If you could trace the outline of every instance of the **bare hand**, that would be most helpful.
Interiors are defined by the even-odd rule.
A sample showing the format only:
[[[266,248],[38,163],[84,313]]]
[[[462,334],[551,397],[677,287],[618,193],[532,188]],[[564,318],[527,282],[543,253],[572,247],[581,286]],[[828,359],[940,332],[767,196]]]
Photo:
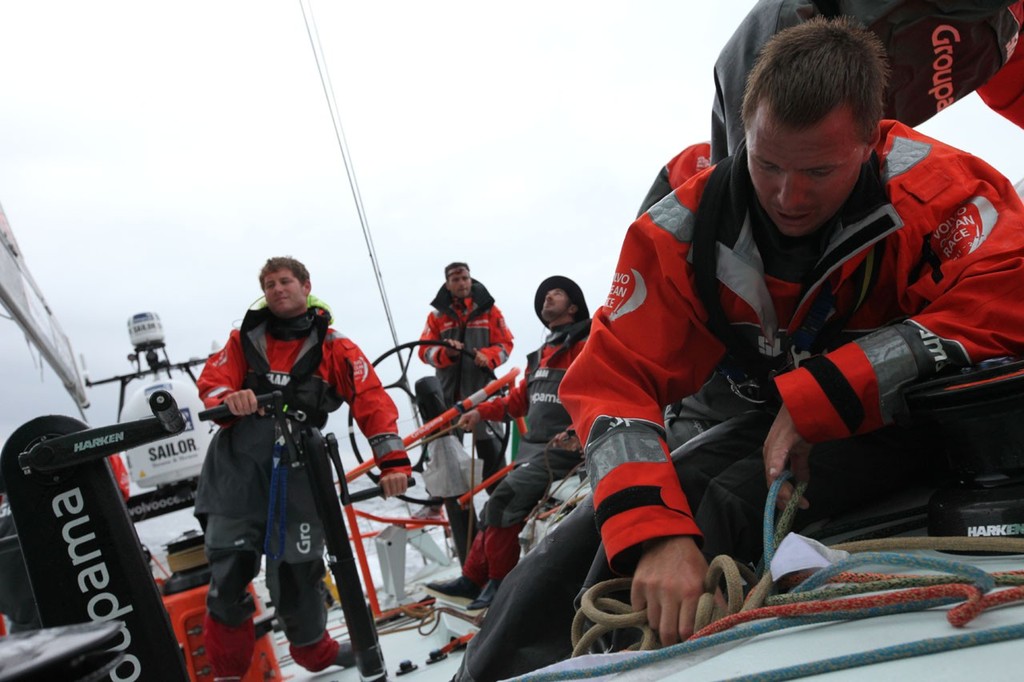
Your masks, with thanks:
[[[479,411],[474,409],[463,414],[456,425],[460,429],[467,432],[471,431],[482,419]]]
[[[575,431],[570,430],[566,430],[555,435],[550,442],[554,447],[573,452],[578,452],[582,451],[582,444]]]
[[[489,358],[481,350],[477,350],[474,357],[474,362],[476,366],[483,368],[489,368]]]
[[[788,463],[797,481],[809,481],[809,458],[812,447],[799,433],[787,408],[783,405],[769,431],[763,447],[763,454],[766,480],[769,486],[781,475]],[[793,486],[787,481],[780,489],[776,504],[777,508],[784,509],[793,494]],[[803,497],[798,504],[801,509],[807,509],[810,503]]]
[[[404,494],[408,488],[408,480],[406,474],[394,473],[389,473],[381,476],[379,483],[385,498]]]
[[[445,339],[444,342],[447,346],[445,350],[448,357],[453,358],[457,357],[461,352],[465,345],[460,341],[453,339]]]
[[[703,591],[703,582],[708,569],[707,563],[693,538],[688,536],[675,536],[647,542],[633,578],[631,593],[632,608],[636,611],[646,608],[648,623],[658,634],[663,647],[673,644],[692,636],[698,602]]]
[[[224,399],[223,404],[226,405],[231,413],[236,416],[244,416],[257,412],[258,403],[254,392],[250,389],[243,389],[229,394]],[[259,409],[260,415],[264,412]]]

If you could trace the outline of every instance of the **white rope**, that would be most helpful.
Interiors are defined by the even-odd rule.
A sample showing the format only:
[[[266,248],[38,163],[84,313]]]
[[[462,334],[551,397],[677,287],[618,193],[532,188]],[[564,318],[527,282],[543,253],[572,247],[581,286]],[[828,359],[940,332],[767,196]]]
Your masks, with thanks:
[[[307,6],[309,0],[299,0],[311,46],[315,57],[323,89],[330,113],[337,140],[342,156],[354,201],[371,262],[394,345],[399,345],[398,337],[379,266],[370,230],[355,175],[354,166],[349,152],[328,71],[311,6]]]

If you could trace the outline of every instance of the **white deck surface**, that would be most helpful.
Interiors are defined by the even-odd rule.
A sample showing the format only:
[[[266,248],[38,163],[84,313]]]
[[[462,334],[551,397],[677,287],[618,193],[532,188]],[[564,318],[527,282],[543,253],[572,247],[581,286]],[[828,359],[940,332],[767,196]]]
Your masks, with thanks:
[[[954,628],[946,619],[944,609],[804,626],[759,636],[696,654],[691,654],[610,676],[579,678],[636,682],[650,680],[669,680],[695,682],[727,680],[823,659],[932,638],[941,638],[1010,625],[1024,626],[1024,604],[987,610],[963,629]],[[799,678],[832,682],[870,680],[874,682],[916,682],[920,680],[955,680],[961,682],[992,682],[1024,679],[1024,639],[1009,641]],[[970,557],[968,562],[990,572],[1024,569],[1024,556],[998,557]],[[585,657],[558,664],[545,670],[585,667],[606,664],[617,658],[630,658],[637,655],[628,653]],[[926,552],[922,554],[962,560],[969,558]]]

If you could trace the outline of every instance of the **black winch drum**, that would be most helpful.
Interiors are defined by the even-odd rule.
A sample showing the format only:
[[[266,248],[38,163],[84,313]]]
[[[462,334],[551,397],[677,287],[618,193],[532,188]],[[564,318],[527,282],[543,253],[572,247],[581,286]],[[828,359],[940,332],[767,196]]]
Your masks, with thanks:
[[[929,501],[928,528],[929,535],[980,537],[1024,535],[1024,360],[1015,358],[996,360],[920,384],[907,391],[905,396],[912,420],[916,423],[934,426],[940,436],[952,470],[960,484],[939,489]]]
[[[914,423],[934,424],[942,437],[953,471],[964,480],[971,480],[981,476],[1024,474],[1024,358],[989,362],[953,375],[934,379],[914,386],[904,394]]]
[[[162,587],[162,594],[166,596],[205,586],[209,583],[211,571],[205,553],[204,534],[195,530],[190,530],[171,541],[165,546],[168,568],[172,571],[172,575],[165,581]]]

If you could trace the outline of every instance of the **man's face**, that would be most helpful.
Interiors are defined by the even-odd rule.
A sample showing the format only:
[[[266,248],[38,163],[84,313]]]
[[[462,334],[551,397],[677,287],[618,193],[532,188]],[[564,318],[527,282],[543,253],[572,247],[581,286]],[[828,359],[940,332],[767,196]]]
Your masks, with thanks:
[[[464,268],[460,268],[452,271],[448,274],[445,285],[448,291],[456,298],[465,298],[469,296],[471,291],[472,281],[468,270]]]
[[[300,283],[290,269],[283,269],[269,273],[264,277],[263,288],[268,307],[273,314],[280,318],[292,318],[304,313],[307,309],[307,302],[311,287],[310,282]]]
[[[784,236],[796,237],[811,234],[821,227],[842,207],[857,182],[862,164],[869,159],[879,134],[876,128],[874,140],[867,142],[858,134],[852,114],[847,106],[834,110],[821,121],[810,128],[797,130],[777,125],[763,103],[748,126],[746,135],[749,170],[758,201]]]
[[[558,326],[563,324],[567,324],[573,321],[573,316],[576,312],[576,308],[565,291],[559,288],[553,288],[546,293],[541,311],[541,317],[549,327]]]

